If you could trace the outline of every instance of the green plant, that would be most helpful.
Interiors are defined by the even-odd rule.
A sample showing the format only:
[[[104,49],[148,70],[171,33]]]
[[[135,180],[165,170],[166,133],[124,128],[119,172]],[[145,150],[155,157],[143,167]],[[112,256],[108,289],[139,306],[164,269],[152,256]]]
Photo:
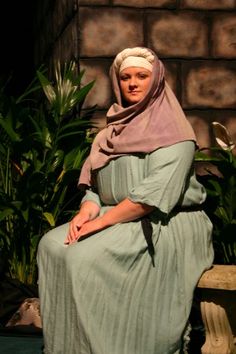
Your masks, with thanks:
[[[195,162],[199,163],[200,162],[206,164],[206,174],[197,177],[205,187],[207,192],[207,198],[205,204],[205,210],[213,224],[213,242],[215,250],[215,263],[224,264],[236,264],[236,158],[233,152],[235,145],[230,136],[226,128],[221,124],[217,122],[213,122],[212,125],[214,134],[218,147],[204,148],[199,150],[196,154]]]
[[[38,243],[42,235],[54,226],[69,220],[77,208],[81,197],[76,186],[82,164],[87,154],[90,143],[87,132],[90,124],[84,112],[81,119],[83,101],[95,82],[92,82],[81,88],[81,82],[84,72],[76,75],[76,66],[74,62],[62,66],[58,63],[55,67],[55,84],[51,83],[45,75],[45,70],[39,69],[33,82],[22,95],[16,99],[4,95],[3,88],[0,97],[0,132],[1,136],[0,147],[0,249],[7,259],[8,265],[7,271],[11,277],[16,278],[25,283],[35,283],[37,279],[36,252]]]

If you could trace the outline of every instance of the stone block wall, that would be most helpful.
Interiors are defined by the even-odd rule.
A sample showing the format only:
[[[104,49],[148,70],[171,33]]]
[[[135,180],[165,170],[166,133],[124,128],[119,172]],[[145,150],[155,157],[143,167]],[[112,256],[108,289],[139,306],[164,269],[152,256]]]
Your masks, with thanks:
[[[115,55],[121,50],[127,47],[140,46],[146,46],[154,50],[165,65],[167,80],[177,96],[197,135],[200,147],[212,145],[211,128],[210,123],[215,120],[226,125],[236,142],[236,0],[83,0],[43,0],[40,4],[39,19],[36,32],[39,36],[36,47],[36,58],[52,63],[55,58],[64,61],[73,58],[77,60],[79,67],[86,70],[84,83],[96,79],[95,85],[85,103],[86,107],[97,106],[97,110],[94,118],[95,123],[100,127],[105,124],[105,112],[112,102],[112,98],[108,76],[110,66]]]

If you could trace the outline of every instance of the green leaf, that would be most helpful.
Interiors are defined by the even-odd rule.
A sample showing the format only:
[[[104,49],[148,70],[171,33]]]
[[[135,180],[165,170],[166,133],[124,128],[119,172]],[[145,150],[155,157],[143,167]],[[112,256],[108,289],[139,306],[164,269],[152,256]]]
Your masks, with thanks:
[[[50,225],[50,226],[54,227],[55,225],[55,220],[52,214],[47,212],[44,212],[43,215]]]
[[[86,96],[92,88],[94,85],[95,81],[92,81],[76,92],[75,93],[76,103],[78,103],[82,101]]]
[[[79,118],[83,102],[93,83],[87,85],[81,88],[81,80],[85,71],[77,73],[75,63],[69,63],[63,67],[57,66],[56,80],[51,83],[44,72],[39,69],[36,74],[36,81],[16,99],[5,96],[1,98],[4,110],[0,112],[0,155],[0,224],[1,245],[6,253],[9,261],[9,267],[8,272],[19,280],[36,283],[37,279],[36,252],[38,243],[43,234],[56,225],[64,223],[77,209],[82,197],[76,186],[82,164],[88,154],[90,143],[87,138],[87,128],[93,125],[89,121]],[[39,95],[33,95],[40,86]]]
[[[5,121],[4,119],[0,117],[0,125],[5,131],[7,133],[11,140],[15,142],[16,141],[21,141],[20,137],[19,136],[14,130],[12,126],[10,121],[6,119]]]
[[[0,212],[0,221],[1,221],[14,214],[14,210],[11,208],[6,208],[6,209]]]

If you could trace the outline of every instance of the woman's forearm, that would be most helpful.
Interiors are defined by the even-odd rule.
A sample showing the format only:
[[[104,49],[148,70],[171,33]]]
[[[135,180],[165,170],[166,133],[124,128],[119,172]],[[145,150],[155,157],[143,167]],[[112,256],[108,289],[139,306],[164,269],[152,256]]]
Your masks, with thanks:
[[[100,207],[95,203],[92,201],[87,200],[89,201],[84,201],[81,205],[79,212],[79,214],[87,215],[88,216],[88,220],[92,220],[97,217],[100,211]]]
[[[127,222],[134,220],[146,215],[151,212],[154,208],[155,207],[144,204],[139,203],[135,203],[130,200],[126,198],[126,199],[121,202],[113,208],[107,211],[104,215],[100,217],[102,223],[104,227],[107,227],[118,223]]]
[[[129,200],[130,199],[125,199],[117,205],[107,211],[104,215],[96,217],[98,209],[94,208],[90,208],[90,205],[85,202],[82,204],[80,212],[74,218],[70,224],[70,230],[65,242],[67,244],[73,243],[81,237],[84,236],[95,233],[110,226],[120,223],[131,221],[140,218],[149,213],[154,209],[154,207],[139,203],[135,203]],[[89,216],[88,211],[90,214]]]
[[[77,239],[78,231],[85,224],[95,219],[98,215],[100,211],[100,207],[95,203],[91,201],[84,201],[81,205],[79,212],[76,214],[69,224],[69,231],[67,235],[64,244],[69,244],[73,242]]]

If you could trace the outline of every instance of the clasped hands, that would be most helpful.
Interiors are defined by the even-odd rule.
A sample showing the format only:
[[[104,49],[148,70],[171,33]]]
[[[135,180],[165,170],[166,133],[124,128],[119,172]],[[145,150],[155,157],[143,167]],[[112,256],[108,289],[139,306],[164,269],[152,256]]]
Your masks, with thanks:
[[[75,242],[84,236],[88,236],[99,231],[116,224],[131,221],[146,215],[152,211],[155,207],[144,204],[133,202],[127,198],[126,198],[115,206],[107,211],[101,216],[99,215],[100,211],[100,207],[96,203],[89,201],[84,202],[79,212],[71,221],[69,225],[69,231],[67,236],[64,242],[66,244],[70,244]]]
[[[70,221],[69,226],[69,231],[65,240],[64,243],[65,244],[69,245],[77,241],[84,236],[88,236],[88,235],[96,232],[104,228],[103,222],[102,221],[102,217],[99,217],[99,216],[92,220],[90,220],[89,215],[80,212]]]

